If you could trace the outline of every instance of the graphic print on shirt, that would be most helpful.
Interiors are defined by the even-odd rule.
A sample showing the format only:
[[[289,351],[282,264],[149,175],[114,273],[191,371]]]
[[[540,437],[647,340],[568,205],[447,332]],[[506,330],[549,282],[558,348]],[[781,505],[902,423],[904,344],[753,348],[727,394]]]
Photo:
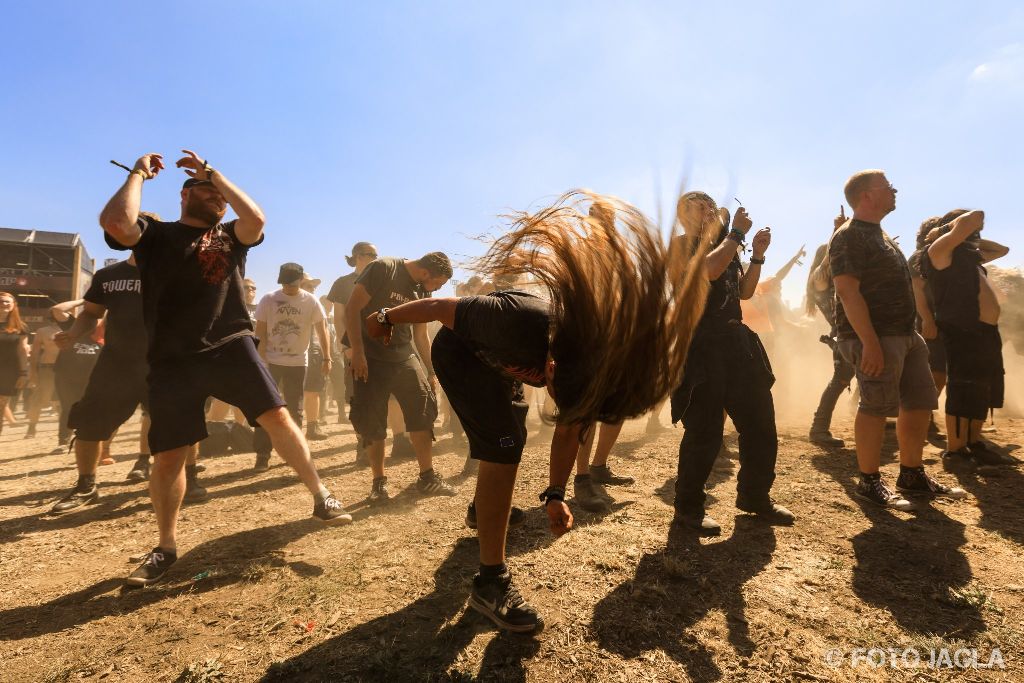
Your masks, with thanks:
[[[205,233],[199,239],[196,245],[196,254],[204,281],[209,284],[219,284],[225,279],[232,266],[230,255],[232,251],[231,239],[219,225],[218,227]]]
[[[141,279],[120,279],[116,280],[106,281],[101,283],[102,290],[104,294],[108,294],[116,292],[141,292]]]

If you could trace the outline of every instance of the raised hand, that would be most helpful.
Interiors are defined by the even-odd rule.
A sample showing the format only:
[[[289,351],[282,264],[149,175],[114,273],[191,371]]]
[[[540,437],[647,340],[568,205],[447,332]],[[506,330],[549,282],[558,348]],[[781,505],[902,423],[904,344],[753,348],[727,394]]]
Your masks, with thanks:
[[[138,170],[142,172],[147,179],[153,179],[160,171],[164,169],[164,165],[162,159],[162,155],[154,153],[147,153],[139,158],[134,164],[133,171]]]
[[[752,227],[752,221],[748,215],[746,209],[743,207],[739,207],[732,219],[732,228],[746,235]]]
[[[184,169],[186,174],[199,180],[208,180],[209,176],[207,172],[206,162],[191,150],[183,149],[182,151],[188,156],[183,157],[176,162],[176,166]]]
[[[771,232],[769,227],[765,227],[757,232],[752,241],[752,255],[757,258],[763,258],[764,255],[771,242]]]

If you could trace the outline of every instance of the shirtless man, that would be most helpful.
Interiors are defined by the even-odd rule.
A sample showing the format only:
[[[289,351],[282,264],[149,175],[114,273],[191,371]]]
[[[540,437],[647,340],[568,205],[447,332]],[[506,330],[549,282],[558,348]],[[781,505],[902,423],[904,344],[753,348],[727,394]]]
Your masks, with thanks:
[[[968,464],[999,464],[1004,462],[1004,457],[987,449],[981,440],[980,432],[988,412],[1003,405],[1004,379],[1001,339],[998,328],[1000,305],[982,264],[1006,254],[1007,248],[991,242],[983,244],[980,235],[984,225],[984,212],[959,209],[946,214],[928,236],[922,260],[922,272],[933,297],[935,308],[935,321],[947,352],[948,374],[947,395],[945,408],[948,445],[943,462],[948,466]]]

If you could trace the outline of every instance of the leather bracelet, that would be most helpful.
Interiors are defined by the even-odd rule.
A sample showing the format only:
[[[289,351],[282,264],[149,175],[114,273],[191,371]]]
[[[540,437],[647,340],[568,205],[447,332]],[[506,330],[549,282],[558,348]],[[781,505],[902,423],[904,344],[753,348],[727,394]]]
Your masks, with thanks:
[[[727,239],[731,239],[741,246],[745,244],[745,235],[741,232],[735,229],[731,229],[727,236]]]
[[[565,491],[564,487],[550,486],[540,494],[539,499],[543,502],[545,506],[552,500],[556,500],[564,502],[565,498]]]
[[[764,265],[765,263],[765,258],[759,258],[753,257],[750,259],[750,263],[754,265]]]

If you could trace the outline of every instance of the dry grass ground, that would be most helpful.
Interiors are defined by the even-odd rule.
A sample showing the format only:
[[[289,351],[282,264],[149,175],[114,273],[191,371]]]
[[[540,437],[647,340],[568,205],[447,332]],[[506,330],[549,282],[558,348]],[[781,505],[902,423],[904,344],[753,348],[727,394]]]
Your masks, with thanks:
[[[633,487],[609,490],[618,502],[605,517],[577,511],[578,528],[560,540],[550,538],[535,495],[546,485],[546,449],[536,438],[524,458],[516,499],[529,521],[510,535],[510,562],[520,588],[547,619],[547,629],[536,638],[500,635],[464,604],[476,563],[476,540],[462,522],[475,482],[458,479],[460,498],[418,498],[412,488],[416,466],[406,461],[388,470],[399,500],[384,510],[358,504],[369,488],[369,473],[354,466],[354,436],[348,426],[331,425],[331,438],[313,446],[322,476],[356,513],[349,527],[326,528],[310,518],[310,497],[278,458],[269,472],[253,473],[251,453],[212,458],[202,479],[212,492],[209,502],[185,508],[180,525],[181,557],[164,582],[143,590],[121,590],[121,580],[155,541],[155,527],[144,485],[124,483],[139,424],[131,422],[113,448],[118,464],[101,468],[102,498],[98,504],[59,519],[42,514],[75,479],[70,455],[48,455],[56,440],[52,420],[34,440],[23,440],[24,427],[7,428],[0,442],[0,678],[6,681],[475,681],[685,681],[1024,680],[1024,525],[1020,468],[985,478],[965,474],[959,481],[971,494],[966,501],[933,503],[909,515],[866,507],[853,498],[853,452],[812,447],[797,429],[782,435],[775,496],[799,516],[794,528],[769,528],[733,509],[735,460],[721,459],[713,477],[711,512],[725,527],[719,539],[698,540],[670,530],[678,428],[646,442],[638,425],[627,425],[611,463],[638,478]],[[825,652],[872,648],[977,648],[983,664],[998,647],[1006,669],[875,668],[827,665]],[[464,455],[445,437],[437,443],[437,468],[448,477],[461,470]],[[993,439],[1008,445],[1024,443],[1024,420],[1001,419]],[[895,479],[896,461],[890,450],[883,465],[886,476]],[[938,473],[937,448],[928,447],[927,464]],[[844,420],[836,431],[850,439],[850,423]]]

